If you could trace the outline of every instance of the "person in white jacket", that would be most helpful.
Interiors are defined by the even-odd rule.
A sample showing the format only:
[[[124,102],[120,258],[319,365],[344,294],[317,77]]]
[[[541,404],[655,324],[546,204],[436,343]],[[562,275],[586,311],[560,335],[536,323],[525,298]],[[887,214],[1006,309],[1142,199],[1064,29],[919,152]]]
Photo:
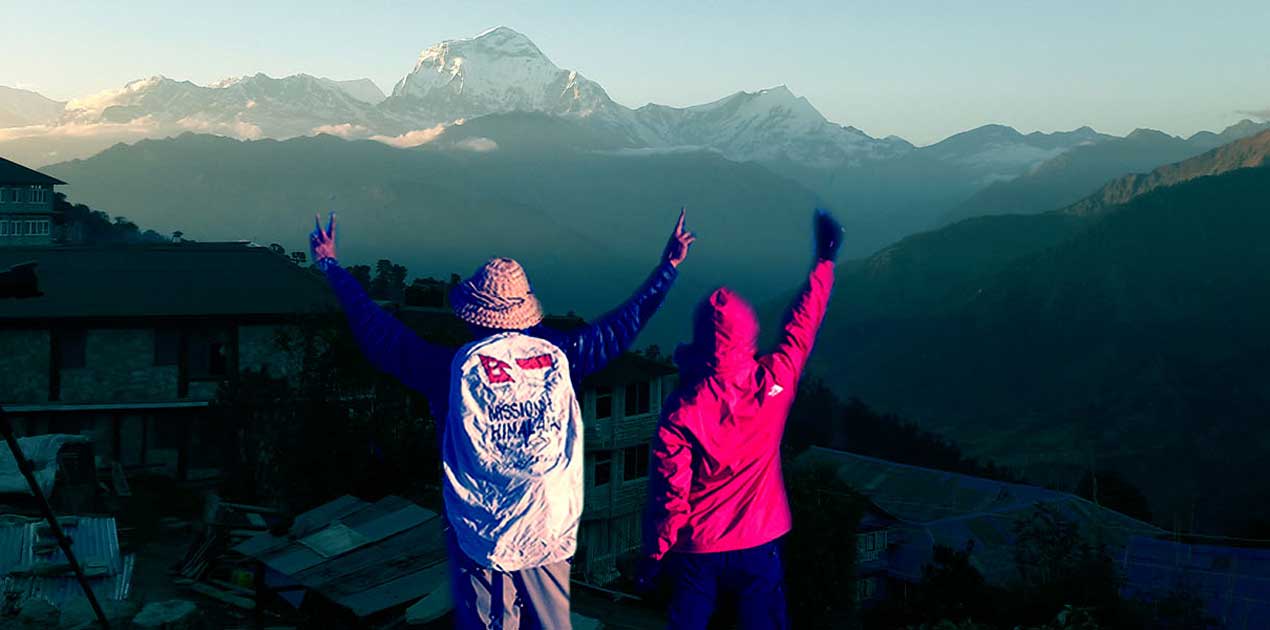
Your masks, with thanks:
[[[457,628],[569,628],[569,574],[583,502],[583,427],[574,384],[626,350],[663,301],[695,236],[685,230],[682,212],[657,268],[629,300],[580,330],[563,333],[541,326],[542,310],[519,263],[505,258],[491,259],[453,290],[451,300],[455,314],[470,325],[477,340],[456,351],[427,343],[371,301],[355,278],[340,267],[335,257],[335,215],[324,230],[319,221],[311,236],[313,259],[326,276],[341,303],[357,341],[372,364],[428,397],[435,418],[445,418],[442,440],[443,483]]]

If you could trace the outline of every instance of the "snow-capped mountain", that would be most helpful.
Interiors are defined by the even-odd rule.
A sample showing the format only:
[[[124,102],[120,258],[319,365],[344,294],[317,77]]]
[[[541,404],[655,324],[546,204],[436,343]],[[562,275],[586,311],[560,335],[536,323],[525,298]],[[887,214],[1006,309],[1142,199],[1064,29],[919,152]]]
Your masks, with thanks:
[[[16,127],[32,125],[43,125],[55,122],[60,118],[65,107],[65,102],[52,100],[32,91],[0,86],[0,128]]]
[[[612,101],[602,87],[573,71],[559,68],[527,37],[507,27],[496,27],[471,38],[444,41],[423,51],[412,71],[397,83],[385,104],[386,108],[411,117],[421,123],[444,123],[491,114],[525,111],[562,115],[590,116],[611,113],[624,109]]]
[[[68,103],[60,122],[74,128],[74,133],[61,133],[60,158],[81,157],[72,144],[92,134],[84,150],[116,138],[160,137],[191,131],[245,138],[278,138],[325,133],[350,138],[373,138],[406,148],[437,140],[458,123],[486,116],[531,113],[560,117],[580,130],[579,137],[604,137],[607,145],[648,151],[711,149],[735,161],[757,161],[823,170],[888,159],[916,152],[965,167],[971,178],[985,182],[1012,178],[1074,146],[1104,138],[1087,128],[1061,134],[1021,134],[1008,127],[986,126],[920,149],[897,137],[875,138],[858,129],[829,121],[806,99],[783,85],[753,92],[739,92],[710,103],[682,108],[651,104],[633,110],[612,100],[601,85],[553,62],[525,35],[501,25],[470,38],[444,41],[425,49],[387,98],[369,79],[342,81],[300,74],[275,79],[263,74],[232,78],[207,86],[157,76]],[[483,126],[521,139],[535,135],[508,128],[534,122],[531,115]],[[484,147],[497,146],[488,138],[470,138]],[[50,137],[63,131],[53,127]]]
[[[739,92],[714,102],[686,108],[674,108],[651,103],[634,111],[635,119],[651,143],[671,146],[680,145],[711,147],[734,159],[760,161],[787,160],[811,166],[830,167],[846,164],[851,161],[890,157],[911,150],[913,145],[899,138],[875,139],[855,128],[831,123],[803,97],[795,96],[785,85],[753,92]]]
[[[954,135],[936,144],[920,149],[921,152],[940,160],[959,164],[976,173],[984,184],[1012,179],[1078,146],[1095,144],[1113,137],[1099,133],[1086,126],[1067,132],[1042,133],[1036,132],[1025,135],[1008,126],[991,124]]]
[[[336,80],[322,77],[318,80],[328,85],[340,89],[350,96],[360,101],[371,104],[379,104],[387,97],[382,90],[372,81],[366,78],[350,80]]]
[[[373,105],[350,94],[350,89],[338,82],[302,74],[278,78],[257,74],[229,79],[207,86],[158,76],[132,82],[119,89],[72,101],[66,106],[66,119],[79,123],[124,123],[142,119],[164,133],[181,129],[244,138],[277,137],[281,138],[309,134],[332,125],[348,125],[368,129],[380,122]]]

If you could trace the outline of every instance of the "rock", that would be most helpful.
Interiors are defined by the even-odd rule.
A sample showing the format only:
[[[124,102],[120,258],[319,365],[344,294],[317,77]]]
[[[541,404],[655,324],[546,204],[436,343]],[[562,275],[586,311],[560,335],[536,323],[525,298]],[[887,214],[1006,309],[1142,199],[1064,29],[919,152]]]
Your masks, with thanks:
[[[87,630],[99,627],[97,618],[86,598],[78,597],[69,600],[62,606],[60,618],[55,627],[65,630]],[[112,627],[121,627],[125,621],[137,613],[138,606],[135,602],[98,599],[99,603]]]
[[[59,613],[55,606],[42,599],[32,598],[23,602],[17,618],[17,628],[49,628],[56,627]]]
[[[201,617],[198,613],[197,607],[193,602],[185,600],[168,600],[170,601],[148,603],[132,620],[133,627],[140,629],[186,630],[201,627]]]

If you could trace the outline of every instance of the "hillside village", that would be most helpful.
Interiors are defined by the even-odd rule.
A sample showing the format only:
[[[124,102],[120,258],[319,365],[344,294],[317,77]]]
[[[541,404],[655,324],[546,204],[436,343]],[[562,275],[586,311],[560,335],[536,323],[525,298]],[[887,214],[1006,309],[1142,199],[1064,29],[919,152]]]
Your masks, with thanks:
[[[61,180],[3,159],[0,163],[0,265],[13,298],[0,302],[0,405],[96,596],[112,619],[138,627],[196,618],[219,627],[313,623],[314,618],[343,627],[443,627],[448,609],[437,485],[436,426],[423,400],[371,372],[348,348],[341,315],[324,283],[301,254],[250,242],[83,242],[59,210]],[[833,616],[921,620],[935,573],[957,569],[978,575],[985,593],[1018,589],[1024,544],[1069,545],[1041,553],[1101,558],[1122,581],[1110,593],[1137,601],[1189,597],[1193,607],[1235,629],[1270,624],[1270,610],[1261,595],[1270,551],[1185,536],[1066,492],[812,446],[787,461],[796,510],[808,530],[790,539],[794,549],[812,544],[841,559],[843,589],[820,596],[841,602]],[[676,383],[675,368],[654,351],[624,356],[588,380],[581,398],[586,427],[586,504],[573,573],[579,627],[659,627],[658,615],[629,586],[647,488],[648,443],[664,398]],[[5,619],[72,626],[91,619],[79,586],[11,452],[0,453],[0,525],[21,545],[3,553]],[[465,332],[446,302],[451,280],[419,279],[405,286],[405,270],[382,260],[373,280],[367,266],[357,272],[385,306],[426,339],[462,344]],[[336,391],[314,394],[335,370],[355,371]],[[564,330],[582,322],[572,314],[549,319]]]

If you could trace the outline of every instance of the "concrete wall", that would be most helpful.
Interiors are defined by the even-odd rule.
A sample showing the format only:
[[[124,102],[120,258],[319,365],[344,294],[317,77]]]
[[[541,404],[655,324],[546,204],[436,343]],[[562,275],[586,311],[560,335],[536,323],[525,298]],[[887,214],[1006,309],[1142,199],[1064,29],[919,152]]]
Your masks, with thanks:
[[[0,395],[0,402],[29,404],[46,402],[48,398],[50,367],[50,333],[46,330],[22,330],[0,329]]]

